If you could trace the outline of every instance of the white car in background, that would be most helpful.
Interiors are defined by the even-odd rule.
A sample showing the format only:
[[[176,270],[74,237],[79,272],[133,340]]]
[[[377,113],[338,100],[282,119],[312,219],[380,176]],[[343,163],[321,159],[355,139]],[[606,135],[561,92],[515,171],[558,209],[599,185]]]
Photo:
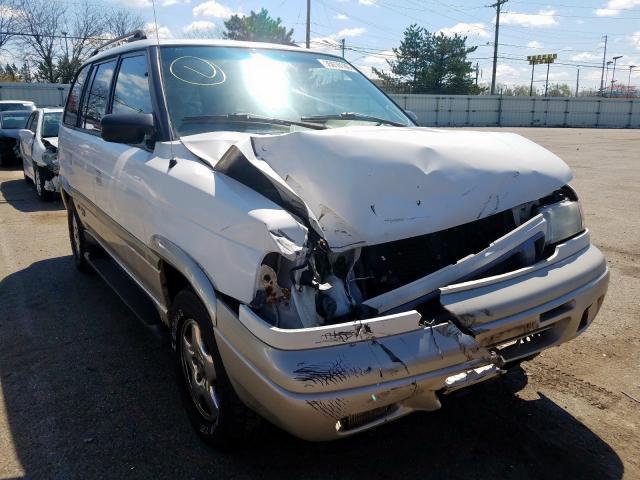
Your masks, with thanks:
[[[19,137],[19,149],[22,160],[25,179],[34,181],[38,197],[44,201],[52,199],[54,194],[59,192],[57,151],[58,143],[58,132],[63,110],[62,108],[41,108],[33,111],[27,122],[26,128],[20,131]]]

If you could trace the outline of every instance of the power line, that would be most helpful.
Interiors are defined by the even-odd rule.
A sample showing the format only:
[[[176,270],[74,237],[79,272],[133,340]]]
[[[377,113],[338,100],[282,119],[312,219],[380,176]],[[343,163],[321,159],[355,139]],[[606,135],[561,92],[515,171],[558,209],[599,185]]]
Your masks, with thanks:
[[[45,34],[35,34],[16,32],[0,32],[0,35],[19,36],[39,37],[48,38],[70,39],[87,40],[107,41],[111,39],[108,38],[92,37],[84,37],[67,35]]]

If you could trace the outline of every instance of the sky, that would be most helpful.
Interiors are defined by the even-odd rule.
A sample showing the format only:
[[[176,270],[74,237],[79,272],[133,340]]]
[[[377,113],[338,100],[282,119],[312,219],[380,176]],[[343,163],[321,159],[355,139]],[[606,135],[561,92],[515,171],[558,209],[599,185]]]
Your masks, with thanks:
[[[530,84],[531,68],[526,60],[527,55],[554,53],[558,54],[557,63],[550,67],[549,78],[551,83],[566,83],[575,88],[578,66],[580,66],[580,88],[599,88],[604,45],[603,34],[608,36],[607,61],[616,56],[623,55],[617,62],[616,78],[624,84],[629,79],[629,65],[638,65],[631,77],[631,84],[640,86],[640,0],[561,0],[557,3],[540,0],[509,0],[502,8],[500,31],[497,82],[505,84]],[[311,27],[313,46],[338,52],[337,47],[326,47],[345,39],[347,59],[369,74],[372,66],[384,68],[393,48],[398,46],[406,27],[415,22],[431,31],[441,31],[448,34],[457,33],[468,36],[467,44],[479,46],[469,57],[479,65],[480,83],[490,83],[496,9],[487,7],[491,2],[484,0],[312,0]],[[303,43],[305,35],[306,0],[242,0],[238,2],[223,0],[156,0],[158,22],[164,35],[179,37],[193,28],[214,28],[221,33],[224,20],[234,13],[247,14],[252,10],[267,8],[272,16],[280,17],[286,26],[295,30],[294,39]],[[109,0],[135,8],[150,21],[153,17],[151,0]],[[534,81],[539,88],[545,84],[546,66],[536,66]]]
[[[530,84],[531,69],[526,60],[527,55],[557,53],[557,63],[550,67],[549,80],[553,83],[566,83],[575,88],[578,65],[580,68],[580,88],[599,88],[603,55],[603,35],[608,35],[607,60],[622,55],[617,64],[616,79],[626,84],[630,65],[639,65],[632,73],[630,84],[640,86],[640,0],[561,0],[557,3],[540,0],[509,0],[502,8],[500,31],[497,82],[504,84]],[[468,36],[467,44],[479,47],[469,56],[479,67],[480,83],[490,83],[496,9],[488,7],[489,0],[311,0],[311,31],[313,46],[338,53],[337,42],[345,38],[347,59],[370,75],[372,66],[384,68],[393,48],[398,46],[405,28],[414,22],[433,32],[456,33]],[[288,28],[293,28],[295,41],[303,42],[305,37],[306,0],[155,0],[160,36],[178,38],[195,29],[214,29],[220,35],[225,20],[234,14],[242,15],[264,7],[275,17],[280,17]],[[110,4],[127,6],[136,10],[149,22],[153,21],[152,0],[106,0]],[[536,66],[534,84],[539,87],[544,85],[546,66]]]

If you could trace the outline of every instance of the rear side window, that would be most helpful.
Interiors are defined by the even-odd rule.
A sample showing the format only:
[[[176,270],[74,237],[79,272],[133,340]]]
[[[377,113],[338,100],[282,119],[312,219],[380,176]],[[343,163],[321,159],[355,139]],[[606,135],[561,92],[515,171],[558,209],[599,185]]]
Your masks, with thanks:
[[[83,87],[86,81],[87,75],[89,70],[89,66],[85,66],[79,73],[69,93],[64,116],[64,124],[71,126],[76,126],[77,124],[79,106]]]
[[[111,82],[117,61],[113,60],[108,62],[98,65],[89,91],[85,96],[84,107],[83,105],[84,113],[81,119],[81,127],[88,130],[101,131],[100,121],[106,112]]]
[[[147,59],[145,55],[126,57],[122,59],[116,82],[112,109],[112,113],[152,113],[151,98],[149,89]]]

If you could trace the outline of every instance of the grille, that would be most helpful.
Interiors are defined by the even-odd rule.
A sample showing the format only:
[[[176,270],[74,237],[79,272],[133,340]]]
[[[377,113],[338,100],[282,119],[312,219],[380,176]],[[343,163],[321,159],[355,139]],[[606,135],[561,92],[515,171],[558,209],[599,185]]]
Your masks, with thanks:
[[[508,210],[482,219],[441,231],[388,243],[364,247],[355,269],[358,285],[366,298],[371,298],[404,285],[454,263],[471,254],[477,253],[516,227],[512,212]]]

